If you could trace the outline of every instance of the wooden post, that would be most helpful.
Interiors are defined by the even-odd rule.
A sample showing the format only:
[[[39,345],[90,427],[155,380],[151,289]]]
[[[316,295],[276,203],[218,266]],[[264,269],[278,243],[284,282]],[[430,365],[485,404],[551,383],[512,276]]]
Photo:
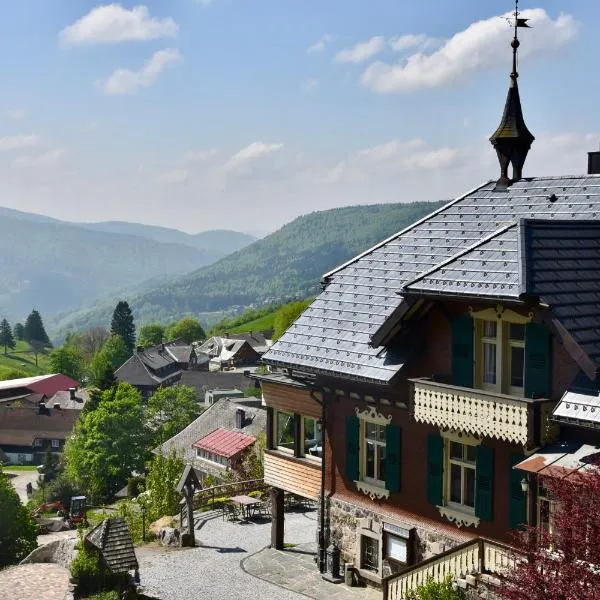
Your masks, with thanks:
[[[284,491],[278,488],[271,488],[272,519],[271,532],[271,547],[275,549],[282,550],[284,547]]]

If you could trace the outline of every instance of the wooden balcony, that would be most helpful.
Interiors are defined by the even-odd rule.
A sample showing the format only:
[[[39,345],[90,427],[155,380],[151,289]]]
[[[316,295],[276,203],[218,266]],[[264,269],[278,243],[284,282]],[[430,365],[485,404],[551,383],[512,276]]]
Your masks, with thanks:
[[[275,450],[266,450],[264,454],[264,478],[265,484],[276,487],[303,497],[315,500],[319,497],[321,481],[321,466],[320,462],[309,459],[294,457]]]
[[[436,426],[441,429],[459,431],[478,437],[493,438],[531,447],[552,439],[554,431],[548,420],[554,403],[546,399],[531,399],[507,395],[483,390],[460,387],[434,381],[428,378],[411,379],[411,405],[413,414],[416,421]]]

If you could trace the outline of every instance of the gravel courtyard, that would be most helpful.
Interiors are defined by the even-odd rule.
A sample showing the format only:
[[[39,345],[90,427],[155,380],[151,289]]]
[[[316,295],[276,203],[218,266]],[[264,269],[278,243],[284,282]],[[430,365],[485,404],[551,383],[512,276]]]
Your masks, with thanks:
[[[219,513],[199,523],[196,533],[196,542],[202,546],[191,549],[174,549],[157,546],[147,546],[136,549],[140,567],[141,582],[146,593],[164,600],[196,600],[200,599],[225,600],[256,598],[263,600],[291,600],[306,598],[303,594],[292,592],[248,574],[240,566],[241,561],[262,549],[270,543],[270,522],[241,524],[237,522],[223,521]],[[304,544],[315,541],[316,529],[316,511],[286,513],[285,543]]]

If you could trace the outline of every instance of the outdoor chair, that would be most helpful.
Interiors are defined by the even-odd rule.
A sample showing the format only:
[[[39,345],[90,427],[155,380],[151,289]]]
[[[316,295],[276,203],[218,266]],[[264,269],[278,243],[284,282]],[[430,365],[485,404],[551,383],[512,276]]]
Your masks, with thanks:
[[[260,505],[259,504],[257,508],[257,512],[260,516],[264,516],[270,518],[271,518],[271,502],[270,497],[267,497],[267,499],[262,501]]]
[[[223,520],[227,519],[229,521],[239,520],[239,511],[237,507],[230,503],[225,503],[223,506]]]

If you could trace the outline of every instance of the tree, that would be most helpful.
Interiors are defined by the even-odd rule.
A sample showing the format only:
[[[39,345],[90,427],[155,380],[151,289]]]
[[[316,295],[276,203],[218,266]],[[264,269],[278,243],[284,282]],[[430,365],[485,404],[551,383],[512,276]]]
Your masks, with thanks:
[[[103,346],[109,337],[110,333],[104,327],[96,326],[80,332],[70,332],[66,337],[65,344],[74,347],[81,355],[85,363],[90,363],[94,356]]]
[[[237,476],[242,480],[262,479],[264,476],[264,452],[266,445],[266,436],[264,432],[260,432],[257,436],[256,441],[251,448],[245,455],[243,460],[238,470]]]
[[[153,443],[156,447],[169,439],[189,425],[198,415],[199,411],[194,388],[183,386],[160,387],[148,400],[146,411],[146,421],[153,434]]]
[[[142,471],[147,455],[148,434],[145,426],[141,395],[136,389],[125,383],[121,383],[104,392],[97,409],[82,414],[76,424],[73,435],[67,440],[64,453],[66,464],[66,472],[70,479],[83,490],[94,504],[110,499],[126,482],[133,471]]]
[[[498,596],[506,600],[515,600],[525,598],[529,600],[600,600],[600,543],[600,468],[590,466],[589,470],[577,472],[556,478],[544,477],[540,482],[554,506],[554,513],[550,516],[552,528],[526,527],[516,535],[515,545],[525,559],[517,560],[515,566],[504,575],[501,586],[497,591]]]
[[[51,346],[49,338],[45,330],[40,313],[34,309],[27,318],[24,328],[24,332],[23,339],[31,344],[32,342],[36,342],[41,345],[42,348]]]
[[[38,526],[31,517],[29,512],[22,504],[8,477],[0,470],[0,513],[1,517],[0,522],[0,569],[8,565],[17,563],[37,547],[37,538]]]
[[[16,340],[24,340],[24,327],[22,323],[16,323],[14,326],[13,330],[14,336]]]
[[[11,328],[7,320],[3,319],[0,324],[0,345],[4,345],[4,352],[6,356],[8,348],[15,349],[16,345]]]
[[[121,336],[113,333],[107,340],[101,350],[97,352],[91,362],[89,370],[91,384],[103,390],[112,386],[114,382],[114,373],[130,356],[129,352]]]
[[[139,333],[138,340],[138,344],[145,347],[160,344],[164,340],[166,327],[161,324],[155,323],[142,326]]]
[[[146,480],[146,487],[149,492],[149,497],[147,505],[150,520],[156,520],[164,516],[169,516],[178,514],[181,497],[175,488],[182,474],[184,467],[183,460],[174,453],[166,457],[159,455],[155,456],[149,467],[149,471]]]
[[[181,340],[188,344],[190,344],[195,341],[201,341],[206,338],[206,334],[199,321],[190,317],[186,317],[168,327],[165,336],[167,340]]]
[[[81,356],[74,347],[66,345],[52,351],[49,358],[50,367],[53,373],[61,373],[76,380],[80,380],[82,375],[83,365],[83,360]]]
[[[273,340],[279,339],[289,327],[301,314],[308,306],[312,301],[310,298],[309,300],[293,302],[287,304],[281,307],[277,312],[275,316],[274,323]]]
[[[111,334],[115,334],[120,335],[124,342],[128,352],[128,355],[131,356],[135,348],[135,326],[131,310],[129,304],[125,301],[119,301],[114,310],[111,323]]]

